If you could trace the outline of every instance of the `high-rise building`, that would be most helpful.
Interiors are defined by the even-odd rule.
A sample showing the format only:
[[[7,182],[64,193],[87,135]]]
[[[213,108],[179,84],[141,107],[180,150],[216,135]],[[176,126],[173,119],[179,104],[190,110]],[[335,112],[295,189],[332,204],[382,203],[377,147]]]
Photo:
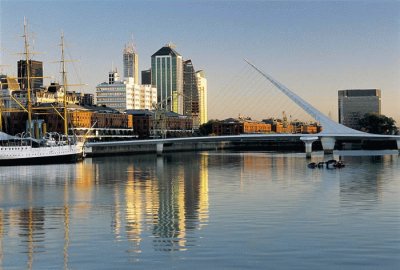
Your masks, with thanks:
[[[42,87],[43,85],[43,62],[39,61],[31,60],[29,60],[29,68],[30,72],[29,77],[31,77],[30,82],[30,88],[33,89],[38,89]],[[27,78],[28,74],[26,60],[21,60],[17,62],[17,67],[18,81],[20,85],[21,89],[26,90],[28,87]]]
[[[135,49],[134,45],[132,43],[124,47],[123,54],[123,59],[124,77],[125,79],[129,78],[133,78],[135,84],[139,84],[138,67],[138,56]]]
[[[199,111],[200,125],[205,123],[208,121],[207,96],[207,80],[205,76],[204,70],[200,70],[195,73],[196,77],[199,101]]]
[[[191,117],[193,120],[193,128],[197,130],[200,125],[199,112],[199,96],[196,77],[194,68],[191,60],[187,60],[183,62],[183,88],[184,110],[184,115]]]
[[[167,44],[151,56],[151,67],[152,85],[157,88],[158,101],[160,102],[162,107],[168,111],[172,111],[183,115],[183,83],[182,56],[176,52],[172,44]]]
[[[149,70],[143,70],[141,73],[141,81],[142,85],[150,85],[151,83],[151,69],[147,69]]]
[[[359,120],[364,117],[365,114],[370,113],[374,113],[381,114],[381,89],[355,89],[353,90],[338,90],[338,107],[339,123],[354,129],[360,129]]]

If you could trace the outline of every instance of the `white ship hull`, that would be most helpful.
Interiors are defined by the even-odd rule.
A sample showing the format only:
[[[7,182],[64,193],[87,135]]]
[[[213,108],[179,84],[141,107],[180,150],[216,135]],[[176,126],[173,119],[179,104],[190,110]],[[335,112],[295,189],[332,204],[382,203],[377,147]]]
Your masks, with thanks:
[[[72,144],[48,146],[34,147],[30,146],[0,146],[0,166],[19,165],[43,164],[58,163],[69,163],[78,161],[84,158],[84,148],[82,142],[77,144]]]

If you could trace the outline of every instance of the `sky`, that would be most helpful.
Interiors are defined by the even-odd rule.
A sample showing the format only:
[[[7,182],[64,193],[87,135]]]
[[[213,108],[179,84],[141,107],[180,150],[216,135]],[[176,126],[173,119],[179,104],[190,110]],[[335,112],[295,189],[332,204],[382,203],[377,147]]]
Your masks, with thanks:
[[[0,0],[0,65],[3,73],[16,76],[16,63],[21,56],[15,54],[23,50],[23,18],[27,18],[34,51],[40,52],[33,58],[44,62],[44,74],[54,80],[59,79],[59,65],[52,63],[60,59],[59,43],[61,32],[65,34],[67,57],[76,60],[69,67],[69,82],[87,84],[79,89],[94,94],[96,85],[107,80],[109,72],[113,66],[122,72],[122,49],[133,39],[139,56],[139,70],[150,69],[150,56],[167,43],[172,42],[184,59],[191,59],[196,70],[204,70],[208,81],[209,119],[226,117],[221,112],[221,107],[234,118],[238,113],[237,104],[224,104],[221,97],[226,96],[223,90],[245,65],[243,59],[248,59],[262,70],[271,75],[326,114],[337,115],[337,91],[343,89],[365,89],[378,88],[382,90],[382,113],[395,119],[400,125],[400,1],[242,1],[238,0],[196,1],[67,0],[37,1]],[[229,94],[240,97],[241,92],[252,90],[233,89]],[[266,115],[251,115],[261,120]],[[262,94],[256,91],[254,98]]]

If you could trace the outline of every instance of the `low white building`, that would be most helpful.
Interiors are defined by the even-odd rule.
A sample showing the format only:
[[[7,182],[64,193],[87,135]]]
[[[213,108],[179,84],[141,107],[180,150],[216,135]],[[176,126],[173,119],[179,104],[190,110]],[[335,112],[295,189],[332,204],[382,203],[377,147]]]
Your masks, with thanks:
[[[145,109],[152,110],[152,103],[157,103],[157,89],[149,85],[143,85],[135,84],[133,78],[129,77],[122,81],[119,80],[118,72],[114,71],[109,73],[109,83],[105,82],[97,85],[96,90],[96,95],[97,105],[101,106],[102,105],[115,109],[121,112],[132,109]]]

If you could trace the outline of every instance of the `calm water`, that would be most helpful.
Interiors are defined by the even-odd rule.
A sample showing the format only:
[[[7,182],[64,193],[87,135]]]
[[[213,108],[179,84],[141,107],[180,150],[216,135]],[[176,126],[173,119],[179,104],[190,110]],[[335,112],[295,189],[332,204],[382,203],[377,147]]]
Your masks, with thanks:
[[[203,152],[157,156],[153,155],[94,158],[78,164],[16,167],[0,167],[0,269],[221,269],[400,269],[400,156],[392,152],[377,156],[364,156],[343,156],[346,167],[340,170],[308,169],[304,154],[283,154],[259,152]],[[324,157],[316,155],[312,161],[321,161]]]

